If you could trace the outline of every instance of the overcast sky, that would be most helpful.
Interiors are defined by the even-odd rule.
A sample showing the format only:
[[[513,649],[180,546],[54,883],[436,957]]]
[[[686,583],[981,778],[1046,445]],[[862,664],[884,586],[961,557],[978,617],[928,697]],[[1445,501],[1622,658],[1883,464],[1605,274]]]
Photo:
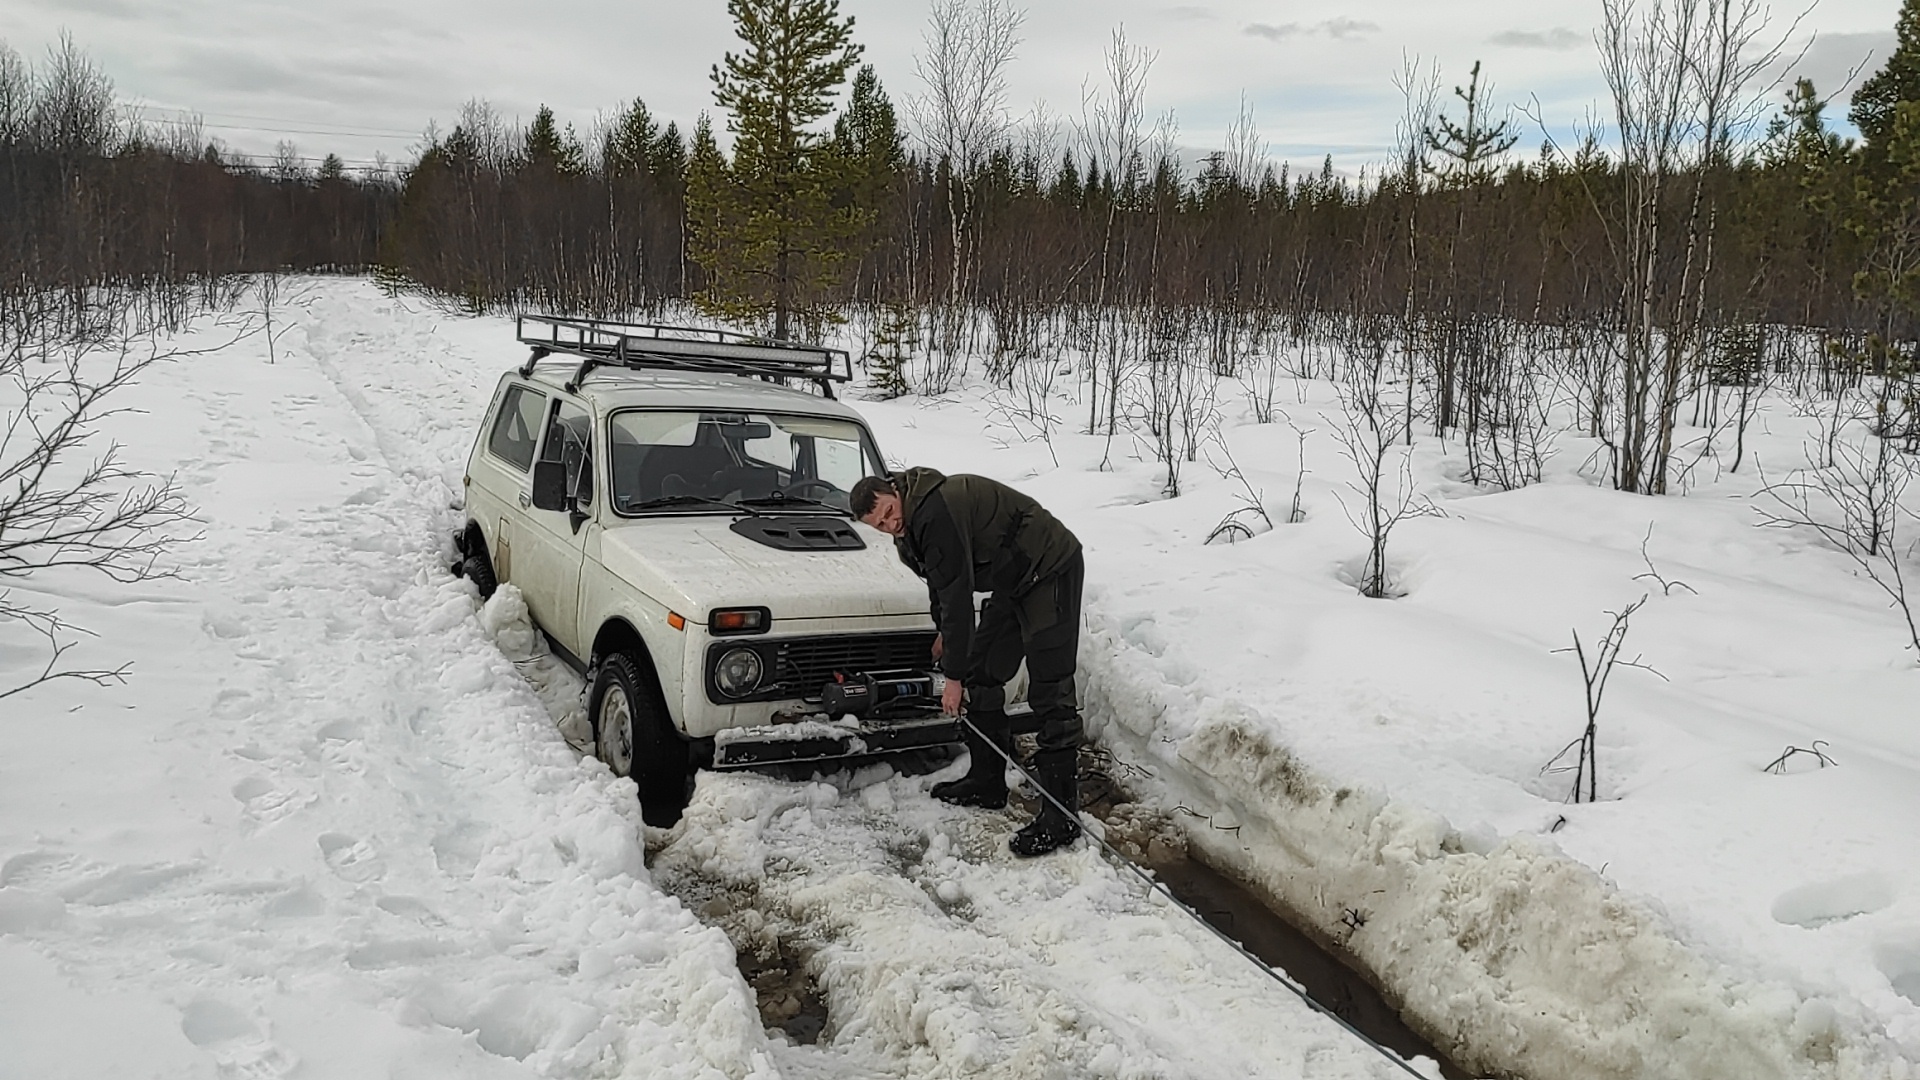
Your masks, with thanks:
[[[0,39],[35,63],[65,29],[114,80],[121,97],[157,118],[185,109],[203,116],[209,134],[244,152],[267,153],[283,138],[311,157],[334,151],[353,162],[410,158],[430,120],[449,128],[463,101],[484,97],[507,117],[529,118],[542,102],[585,134],[598,116],[637,96],[685,130],[712,102],[709,69],[735,42],[723,0],[637,0],[534,4],[521,0],[8,0],[0,9]],[[1449,89],[1479,60],[1501,106],[1538,99],[1543,116],[1560,131],[1604,110],[1593,41],[1600,0],[1353,0],[1338,6],[1294,0],[1113,0],[1102,2],[1029,1],[1018,54],[1009,72],[1011,111],[1026,115],[1040,102],[1055,117],[1076,120],[1115,28],[1156,54],[1147,89],[1150,115],[1173,112],[1180,145],[1197,154],[1219,146],[1245,95],[1272,157],[1315,168],[1326,153],[1348,172],[1385,156],[1402,103],[1392,80],[1405,54],[1437,63]],[[1823,0],[1805,13],[1787,44],[1793,54],[1814,39],[1799,67],[1827,94],[1871,54],[1866,73],[1877,69],[1891,47],[1898,0]],[[914,70],[928,10],[921,0],[841,0],[870,61],[896,103],[920,89]],[[1775,8],[1770,40],[1781,38],[1801,6]],[[1523,148],[1538,147],[1540,130],[1521,118]],[[1844,97],[1830,113],[1844,118]]]

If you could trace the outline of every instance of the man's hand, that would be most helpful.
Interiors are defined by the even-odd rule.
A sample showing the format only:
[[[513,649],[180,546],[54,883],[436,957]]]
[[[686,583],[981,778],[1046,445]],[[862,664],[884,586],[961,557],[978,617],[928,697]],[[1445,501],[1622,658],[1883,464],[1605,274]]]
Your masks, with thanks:
[[[944,648],[943,635],[937,634],[931,646],[931,656],[934,663],[937,664],[942,660],[944,653]]]
[[[964,693],[961,681],[956,679],[948,679],[945,684],[942,692],[941,705],[943,714],[949,716],[956,716],[960,714]]]

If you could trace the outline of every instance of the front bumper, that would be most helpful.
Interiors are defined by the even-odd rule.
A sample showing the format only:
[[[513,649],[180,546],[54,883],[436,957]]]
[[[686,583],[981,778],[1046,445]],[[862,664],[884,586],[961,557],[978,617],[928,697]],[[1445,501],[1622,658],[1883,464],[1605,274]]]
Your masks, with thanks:
[[[772,764],[829,761],[961,743],[961,721],[932,712],[887,719],[830,722],[821,720],[728,729],[713,738],[710,768],[721,770]]]

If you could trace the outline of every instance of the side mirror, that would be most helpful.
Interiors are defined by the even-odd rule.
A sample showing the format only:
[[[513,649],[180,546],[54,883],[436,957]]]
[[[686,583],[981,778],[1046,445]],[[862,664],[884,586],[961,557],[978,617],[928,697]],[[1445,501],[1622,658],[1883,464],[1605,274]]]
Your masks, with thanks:
[[[533,466],[531,499],[533,506],[541,510],[558,511],[567,509],[567,470],[564,461],[538,461]]]

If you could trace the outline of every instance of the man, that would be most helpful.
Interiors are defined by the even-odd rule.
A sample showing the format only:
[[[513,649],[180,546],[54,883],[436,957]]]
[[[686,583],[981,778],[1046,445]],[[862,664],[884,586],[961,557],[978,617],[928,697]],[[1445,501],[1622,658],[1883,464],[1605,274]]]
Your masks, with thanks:
[[[864,477],[850,492],[850,508],[859,520],[894,537],[901,560],[929,584],[932,617],[938,630],[933,655],[947,679],[941,705],[946,715],[959,716],[964,692],[972,727],[963,729],[971,760],[966,777],[933,786],[932,795],[955,805],[1000,809],[1008,801],[1002,754],[1012,746],[1004,692],[1024,657],[1029,671],[1029,702],[1040,725],[1033,772],[1047,794],[1036,819],[1016,833],[1008,845],[1015,856],[1034,857],[1062,847],[1078,837],[1076,759],[1083,732],[1074,688],[1084,564],[1078,538],[1033,499],[991,479],[970,475],[946,476],[929,468],[910,468],[890,477]],[[990,593],[975,626],[973,599],[976,592]]]

